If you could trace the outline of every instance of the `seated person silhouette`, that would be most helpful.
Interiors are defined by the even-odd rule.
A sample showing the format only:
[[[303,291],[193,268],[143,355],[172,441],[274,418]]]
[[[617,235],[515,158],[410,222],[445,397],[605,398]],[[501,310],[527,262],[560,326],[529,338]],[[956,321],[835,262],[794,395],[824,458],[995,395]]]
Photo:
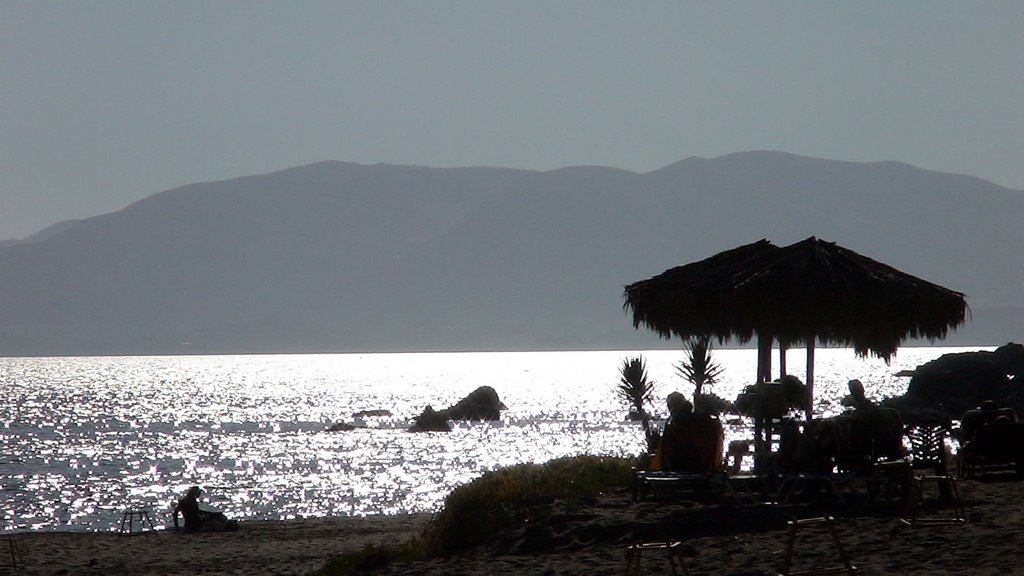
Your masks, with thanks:
[[[855,411],[870,411],[878,407],[873,402],[866,397],[864,386],[858,379],[853,379],[848,382],[848,388],[850,392],[849,400],[849,404],[853,407]]]
[[[962,416],[958,438],[959,442],[963,445],[969,443],[973,438],[978,428],[984,425],[993,423],[998,419],[1002,422],[1007,422],[1012,423],[1017,422],[1017,415],[1011,408],[999,408],[996,402],[992,400],[985,400],[978,409],[969,410]]]
[[[897,410],[878,406],[866,397],[863,384],[857,379],[848,381],[849,397],[842,403],[852,406],[853,410],[849,415],[853,420],[855,430],[850,430],[849,434],[856,437],[847,438],[855,443],[859,442],[862,450],[877,458],[890,459],[900,458],[905,455],[903,445],[904,425],[901,415]]]
[[[1024,476],[1024,425],[1018,422],[1016,412],[1010,408],[1000,408],[993,400],[985,400],[979,409],[967,411],[962,418],[959,437],[962,460],[968,463],[968,475],[971,475],[970,468],[987,460],[995,465],[1014,463],[1018,476]]]
[[[184,520],[184,532],[210,532],[232,530],[238,530],[238,521],[228,520],[223,513],[202,509],[199,504],[198,499],[203,491],[197,486],[191,486],[183,498],[178,501],[173,511],[173,521],[175,530],[179,530],[178,516],[180,512]]]
[[[708,473],[716,471],[721,465],[723,452],[724,432],[721,424],[717,417],[707,414],[694,413],[692,404],[680,393],[674,392],[667,397],[670,417],[661,438],[652,468],[668,471],[700,473]]]

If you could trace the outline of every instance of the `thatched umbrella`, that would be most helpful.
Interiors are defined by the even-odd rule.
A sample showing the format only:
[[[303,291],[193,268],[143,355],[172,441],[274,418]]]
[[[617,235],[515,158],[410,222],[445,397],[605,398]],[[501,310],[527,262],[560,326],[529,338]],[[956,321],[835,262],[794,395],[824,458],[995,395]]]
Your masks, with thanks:
[[[764,239],[626,286],[624,308],[632,309],[634,326],[646,325],[664,337],[714,336],[722,340],[734,337],[743,343],[758,335],[760,344],[770,346],[773,338],[783,343],[805,343],[808,351],[807,384],[809,394],[813,396],[813,351],[816,342],[853,347],[857,355],[873,354],[888,361],[907,337],[941,338],[965,321],[967,307],[963,294],[926,281],[829,242],[812,237],[779,249]],[[770,377],[759,367],[758,380]],[[807,417],[810,421],[812,406],[807,407]]]
[[[717,338],[720,344],[735,337],[740,343],[746,343],[759,333],[752,316],[743,312],[744,297],[735,291],[745,279],[747,273],[781,249],[765,239],[755,242],[722,252],[705,259],[670,269],[649,279],[636,282],[626,287],[624,308],[632,308],[634,328],[645,325],[667,339],[675,336],[685,340],[692,336],[709,336]],[[770,334],[758,338],[759,348],[756,381],[770,379]]]
[[[625,308],[632,309],[634,327],[643,324],[665,338],[699,336],[713,336],[721,341],[736,338],[745,343],[756,334],[756,319],[745,313],[741,307],[743,296],[736,292],[747,278],[748,273],[779,252],[780,248],[763,239],[756,242],[719,253],[706,259],[670,269],[656,276],[625,286]]]

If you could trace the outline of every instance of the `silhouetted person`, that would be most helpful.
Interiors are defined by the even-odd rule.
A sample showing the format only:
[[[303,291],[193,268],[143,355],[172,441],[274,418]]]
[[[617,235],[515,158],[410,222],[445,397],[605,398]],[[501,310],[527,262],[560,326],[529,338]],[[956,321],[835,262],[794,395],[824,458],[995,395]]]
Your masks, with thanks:
[[[866,398],[864,387],[862,383],[857,379],[853,379],[848,382],[848,387],[850,391],[850,396],[851,404],[855,410],[870,410],[876,408],[876,405],[870,400]]]
[[[978,409],[969,410],[962,416],[959,434],[959,440],[962,446],[972,440],[977,429],[981,426],[987,424],[991,424],[1001,417],[1006,420],[1012,423],[1017,421],[1017,415],[1011,408],[999,408],[996,402],[992,400],[985,400]]]
[[[776,462],[778,471],[783,474],[802,471],[801,467],[807,464],[799,461],[799,455],[801,439],[801,434],[798,423],[791,419],[784,419],[778,428],[779,440]]]
[[[200,509],[198,499],[202,492],[198,486],[194,486],[189,489],[184,497],[178,501],[173,511],[173,522],[176,530],[179,529],[178,514],[180,513],[184,520],[184,531],[189,532],[234,530],[238,527],[237,522],[228,520],[223,513]]]
[[[860,422],[862,436],[856,440],[863,442],[864,448],[868,449],[873,457],[887,459],[899,458],[904,455],[903,440],[904,423],[900,414],[896,409],[880,407],[866,397],[863,384],[857,379],[848,381],[848,387],[850,392],[849,403],[854,409],[851,415],[855,420]]]
[[[993,400],[985,400],[979,409],[969,410],[962,416],[959,438],[963,460],[967,463],[969,477],[975,465],[987,463],[998,465],[1014,463],[1018,476],[1024,476],[1024,430],[1018,422],[1016,412],[1010,408],[1000,408]]]
[[[717,417],[706,414],[694,414],[692,405],[681,393],[673,392],[667,398],[670,415],[660,442],[658,453],[662,470],[703,473],[715,471],[721,465],[724,437],[724,433],[720,422]]]

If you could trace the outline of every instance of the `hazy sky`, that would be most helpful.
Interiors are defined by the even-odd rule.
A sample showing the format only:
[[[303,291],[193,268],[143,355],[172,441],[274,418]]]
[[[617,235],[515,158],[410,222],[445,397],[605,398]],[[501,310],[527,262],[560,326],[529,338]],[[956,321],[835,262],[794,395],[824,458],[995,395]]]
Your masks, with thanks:
[[[25,236],[57,221],[109,212],[156,192],[184,184],[261,173],[322,160],[443,166],[481,165],[539,169],[597,163],[645,172],[691,156],[711,157],[743,150],[772,149],[819,157],[859,161],[900,160],[925,168],[976,175],[1013,188],[1024,189],[1024,2],[818,2],[574,2],[540,1],[194,2],[84,1],[0,1],[0,239]]]

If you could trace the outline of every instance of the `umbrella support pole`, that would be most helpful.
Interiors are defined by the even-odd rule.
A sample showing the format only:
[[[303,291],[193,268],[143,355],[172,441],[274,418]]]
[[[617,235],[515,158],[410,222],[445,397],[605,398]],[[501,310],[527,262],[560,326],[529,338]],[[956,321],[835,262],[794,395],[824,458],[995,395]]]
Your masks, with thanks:
[[[773,455],[773,436],[775,435],[774,418],[758,417],[754,419],[754,469],[757,474],[774,474],[776,470]]]
[[[765,453],[764,446],[764,419],[759,417],[754,417],[754,465],[755,473],[762,473],[765,465],[764,457]]]
[[[780,379],[788,374],[787,368],[787,361],[786,354],[788,347],[784,342],[780,340],[779,343],[779,359]]]
[[[813,419],[814,379],[814,361],[815,339],[809,336],[807,344],[807,369],[806,378],[807,400],[808,404],[806,408],[806,419],[808,423]]]
[[[757,368],[758,372],[756,382],[768,382],[772,381],[772,363],[771,359],[772,345],[773,338],[758,334],[758,364]]]

